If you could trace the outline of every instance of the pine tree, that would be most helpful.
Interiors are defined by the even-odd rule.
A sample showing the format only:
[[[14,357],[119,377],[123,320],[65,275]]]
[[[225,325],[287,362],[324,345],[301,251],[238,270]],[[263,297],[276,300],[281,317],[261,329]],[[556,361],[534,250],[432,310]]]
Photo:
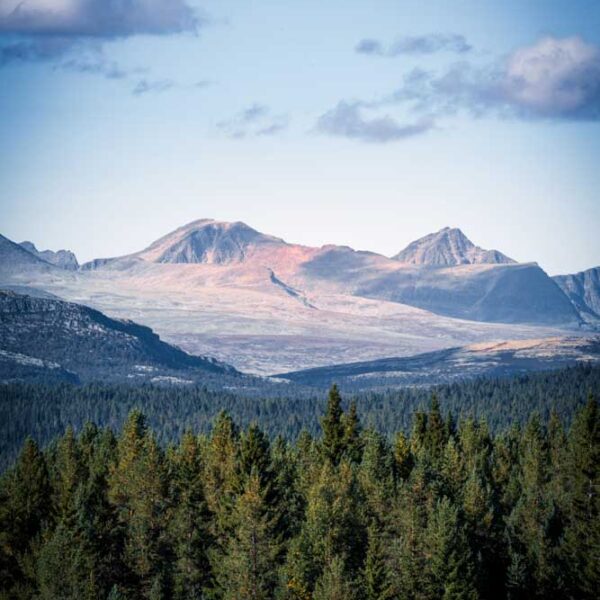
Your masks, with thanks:
[[[321,423],[323,431],[322,446],[324,455],[332,464],[337,465],[339,462],[345,449],[345,436],[344,425],[342,421],[343,411],[341,405],[341,397],[335,384],[330,388],[327,407],[325,416],[321,419]]]
[[[427,424],[424,439],[424,445],[428,458],[435,466],[439,466],[447,440],[447,428],[441,414],[439,402],[435,393],[432,397],[429,412],[427,416]]]
[[[382,531],[374,526],[371,526],[368,531],[368,544],[365,562],[364,576],[365,600],[386,600],[391,598],[389,582],[384,550],[382,540]]]
[[[395,470],[398,477],[402,480],[406,480],[410,474],[413,466],[413,457],[411,453],[410,444],[404,432],[397,432],[395,439],[394,448]]]
[[[272,458],[275,477],[274,485],[277,491],[277,503],[278,523],[277,532],[285,542],[299,532],[304,514],[305,504],[305,499],[299,488],[299,468],[296,454],[280,435],[273,444]]]
[[[360,421],[358,417],[356,403],[352,402],[348,412],[342,416],[343,434],[343,441],[344,453],[348,460],[356,464],[360,463],[362,455],[363,446],[361,438],[361,428]]]
[[[429,520],[425,535],[425,542],[429,558],[427,572],[424,583],[427,597],[432,599],[436,598],[469,600],[478,598],[473,575],[470,553],[463,529],[458,522],[458,511],[447,498],[443,498],[436,503]]]
[[[33,439],[27,438],[14,468],[3,475],[0,481],[0,574],[2,578],[2,589],[9,590],[14,587],[23,590],[24,597],[32,592],[35,576],[34,567],[30,566],[33,560],[32,553],[35,540],[52,519],[51,508],[51,491],[46,461]]]
[[[386,439],[370,428],[364,433],[363,440],[364,447],[362,463],[358,472],[358,477],[366,503],[365,511],[369,518],[380,524],[384,522],[389,510],[389,503],[394,491],[393,466],[394,460],[392,452]]]
[[[72,427],[68,427],[65,434],[58,442],[53,476],[55,503],[55,512],[58,518],[68,518],[70,513],[74,511],[75,496],[78,485],[84,483],[84,477],[78,444]]]
[[[316,581],[321,574],[324,567],[330,564],[334,557],[343,552],[346,569],[357,574],[363,567],[366,542],[366,529],[360,509],[363,499],[352,468],[348,462],[342,462],[337,469],[329,462],[325,462],[321,467],[318,477],[307,492],[307,504],[304,523],[298,538],[292,543],[286,569],[288,581],[297,589],[309,593],[315,589]]]
[[[203,450],[203,474],[204,490],[208,508],[213,516],[212,533],[218,543],[220,543],[230,527],[229,519],[235,499],[241,488],[239,466],[239,432],[230,415],[222,411],[216,417],[211,435],[205,443]]]
[[[276,537],[274,525],[269,515],[258,473],[254,470],[250,475],[241,496],[237,499],[232,517],[234,527],[231,535],[225,542],[223,553],[215,552],[213,556],[213,566],[218,584],[223,600],[266,600],[274,596],[278,581],[278,569],[279,541]]]
[[[172,484],[171,500],[172,508],[169,520],[168,529],[174,556],[174,571],[173,575],[174,597],[178,599],[198,599],[203,597],[203,593],[211,584],[211,572],[208,557],[208,551],[212,540],[209,532],[210,516],[204,495],[201,458],[197,439],[188,431],[184,434],[179,446],[170,457],[172,474],[171,478]]]
[[[313,600],[353,600],[356,596],[356,587],[348,577],[342,557],[336,555],[326,566],[316,585]]]
[[[552,567],[553,549],[547,532],[554,510],[552,499],[548,493],[549,469],[549,459],[547,437],[538,416],[534,415],[528,423],[523,433],[520,455],[521,483],[521,495],[508,520],[511,549],[527,561],[527,572],[529,576],[529,590],[513,590],[513,593],[524,593],[544,597],[552,590],[556,590],[556,582],[552,576]],[[511,562],[515,563],[515,558],[511,556]]]
[[[572,597],[587,599],[597,597],[600,580],[600,562],[599,558],[600,540],[600,411],[596,400],[591,396],[586,406],[576,417],[568,436],[569,457],[567,465],[568,477],[566,482],[569,501],[569,510],[566,516],[567,523],[564,535],[564,544],[561,552],[566,568],[567,587]]]
[[[132,584],[145,597],[150,597],[150,593],[157,594],[157,581],[163,581],[162,570],[168,567],[165,529],[168,495],[168,485],[163,454],[154,437],[147,432],[143,415],[135,410],[130,416],[124,427],[118,446],[119,461],[110,473],[109,497],[115,508],[124,533],[125,542],[124,555],[124,563],[133,575]]]

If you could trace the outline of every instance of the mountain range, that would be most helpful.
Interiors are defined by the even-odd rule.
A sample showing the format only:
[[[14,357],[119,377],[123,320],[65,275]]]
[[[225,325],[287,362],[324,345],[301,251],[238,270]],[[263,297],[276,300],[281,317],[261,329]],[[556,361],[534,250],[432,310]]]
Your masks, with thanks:
[[[259,232],[243,223],[200,219],[167,234],[144,249],[126,256],[96,259],[79,266],[76,257],[68,251],[38,252],[31,243],[16,244],[0,235],[0,287],[37,296],[48,294],[99,309],[112,318],[133,319],[153,328],[166,341],[194,354],[209,355],[249,373],[270,374],[343,363],[403,357],[484,342],[582,335],[596,327],[600,294],[598,268],[581,274],[550,278],[536,263],[518,263],[497,250],[485,250],[472,243],[459,229],[446,228],[417,240],[391,258],[342,246],[307,247]]]

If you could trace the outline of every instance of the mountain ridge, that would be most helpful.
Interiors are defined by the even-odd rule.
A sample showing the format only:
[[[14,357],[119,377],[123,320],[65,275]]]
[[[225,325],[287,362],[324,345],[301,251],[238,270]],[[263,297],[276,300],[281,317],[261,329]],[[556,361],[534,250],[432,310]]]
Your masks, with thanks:
[[[61,374],[69,373],[68,381],[75,378],[79,381],[106,380],[166,381],[178,378],[196,380],[201,375],[240,375],[232,366],[204,356],[193,356],[161,340],[150,328],[128,320],[113,319],[96,310],[80,304],[54,299],[36,297],[0,290],[0,371],[2,379],[10,379],[15,367],[47,368]]]
[[[68,270],[79,270],[79,264],[75,254],[71,251],[62,249],[57,251],[47,250],[41,251],[36,248],[35,244],[29,241],[22,241],[19,245],[36,257],[55,266]]]

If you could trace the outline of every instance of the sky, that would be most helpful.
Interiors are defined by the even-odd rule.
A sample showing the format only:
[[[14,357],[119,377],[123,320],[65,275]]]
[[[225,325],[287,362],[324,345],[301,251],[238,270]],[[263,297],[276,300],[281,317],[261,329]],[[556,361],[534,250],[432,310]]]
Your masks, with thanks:
[[[41,249],[71,248],[81,261],[137,251],[171,230],[200,217],[245,222],[260,231],[306,245],[343,244],[392,256],[416,238],[446,226],[460,227],[475,244],[500,250],[519,261],[536,261],[550,274],[577,272],[600,264],[600,4],[595,0],[414,1],[390,0],[129,0],[0,0],[0,233],[15,241],[31,240]]]

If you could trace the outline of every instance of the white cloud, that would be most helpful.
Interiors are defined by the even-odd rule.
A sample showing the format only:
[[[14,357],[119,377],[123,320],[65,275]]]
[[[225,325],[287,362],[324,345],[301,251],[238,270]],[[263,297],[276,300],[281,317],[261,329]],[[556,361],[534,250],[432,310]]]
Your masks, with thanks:
[[[507,62],[502,84],[507,102],[539,114],[556,115],[599,115],[600,103],[600,49],[576,37],[561,38],[545,37],[532,46],[519,49],[510,56]]]
[[[545,37],[530,46],[520,48],[511,53],[506,59],[482,66],[475,66],[466,62],[459,63],[438,74],[416,69],[406,76],[403,85],[381,104],[398,102],[412,104],[414,110],[440,114],[456,112],[463,109],[478,115],[494,112],[509,116],[521,118],[585,119],[594,120],[600,118],[600,49],[578,37],[557,38]]]

